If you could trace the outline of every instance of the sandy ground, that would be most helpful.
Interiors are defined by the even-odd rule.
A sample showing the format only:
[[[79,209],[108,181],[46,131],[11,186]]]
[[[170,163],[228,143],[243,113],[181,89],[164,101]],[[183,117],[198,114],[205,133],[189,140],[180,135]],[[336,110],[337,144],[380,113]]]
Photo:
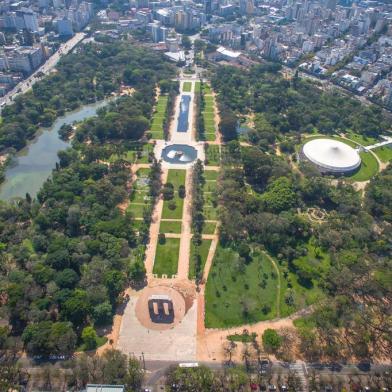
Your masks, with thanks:
[[[200,361],[225,361],[227,358],[224,352],[223,347],[227,341],[226,336],[237,333],[241,334],[245,328],[251,333],[255,332],[260,337],[266,329],[270,328],[274,329],[289,328],[293,328],[293,320],[301,315],[306,314],[307,310],[303,310],[287,318],[265,321],[250,325],[245,325],[227,329],[205,329],[204,333],[198,335],[198,342],[197,359]],[[233,360],[238,361],[242,361],[242,350],[241,348],[242,344],[238,343],[238,348],[233,356]]]

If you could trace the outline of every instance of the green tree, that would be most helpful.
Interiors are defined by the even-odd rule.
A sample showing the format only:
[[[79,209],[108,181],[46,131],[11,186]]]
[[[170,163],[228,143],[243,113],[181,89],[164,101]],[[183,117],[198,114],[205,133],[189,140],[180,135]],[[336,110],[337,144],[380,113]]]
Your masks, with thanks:
[[[262,336],[262,340],[263,346],[266,351],[267,352],[272,353],[276,353],[281,346],[282,342],[282,338],[281,337],[277,332],[276,330],[272,329],[266,329],[263,334]]]
[[[81,336],[84,346],[86,350],[92,350],[96,348],[97,346],[97,335],[95,330],[92,326],[88,326],[83,329]]]

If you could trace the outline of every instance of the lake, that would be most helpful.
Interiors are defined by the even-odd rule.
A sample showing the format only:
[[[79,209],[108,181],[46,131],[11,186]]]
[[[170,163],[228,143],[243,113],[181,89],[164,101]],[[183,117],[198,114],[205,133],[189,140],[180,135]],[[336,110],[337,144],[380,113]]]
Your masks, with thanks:
[[[89,105],[85,105],[74,111],[66,113],[64,117],[59,117],[50,128],[46,128],[40,129],[35,138],[23,149],[16,154],[11,163],[6,169],[4,182],[0,186],[0,200],[9,200],[16,197],[25,197],[27,192],[34,198],[42,185],[48,178],[51,174],[56,164],[59,160],[57,154],[61,150],[65,149],[71,144],[60,139],[58,132],[60,128],[63,124],[71,124],[96,115],[97,110],[107,104],[110,100],[103,100]]]

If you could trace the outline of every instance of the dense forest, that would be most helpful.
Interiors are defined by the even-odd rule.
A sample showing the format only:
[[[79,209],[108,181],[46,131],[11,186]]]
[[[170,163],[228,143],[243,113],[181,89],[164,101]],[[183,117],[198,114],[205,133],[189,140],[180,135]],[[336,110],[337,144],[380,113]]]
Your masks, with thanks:
[[[118,98],[99,111],[98,115],[78,125],[71,148],[59,153],[60,160],[51,177],[46,181],[34,200],[29,196],[11,203],[0,202],[0,221],[1,269],[0,288],[2,301],[1,316],[9,321],[9,327],[1,331],[4,335],[20,336],[29,354],[42,356],[71,354],[78,346],[90,349],[97,345],[96,327],[110,324],[121,292],[133,280],[144,280],[144,266],[136,250],[147,242],[150,216],[146,216],[136,229],[132,215],[121,213],[117,206],[129,197],[130,170],[128,162],[118,159],[110,164],[106,163],[113,152],[133,141],[139,141],[149,124],[154,101],[156,84],[163,78],[171,78],[175,71],[157,55],[125,43],[105,44],[80,46],[78,55],[64,57],[57,73],[40,83],[32,92],[38,97],[23,96],[7,110],[2,131],[5,140],[12,140],[12,133],[6,125],[22,123],[30,113],[39,111],[39,105],[51,109],[58,103],[53,119],[63,110],[73,108],[80,103],[96,99],[115,90],[123,82],[136,89],[133,95]],[[159,164],[154,163],[151,172],[151,196],[156,198],[157,188],[156,173],[160,172]],[[34,116],[32,128],[42,124],[42,117]]]
[[[313,302],[313,314],[297,322],[302,352],[307,360],[381,357],[390,358],[392,354],[392,326],[389,314],[392,296],[391,253],[391,166],[373,178],[366,187],[364,199],[345,179],[332,181],[313,170],[294,171],[289,159],[276,155],[272,147],[278,137],[286,133],[309,132],[313,127],[325,133],[352,129],[361,134],[372,135],[385,131],[387,125],[377,108],[361,106],[357,101],[332,93],[323,92],[317,86],[295,77],[290,82],[279,77],[276,66],[263,65],[252,68],[249,72],[229,67],[221,68],[213,75],[212,82],[218,94],[222,116],[221,130],[226,140],[237,138],[233,128],[240,113],[256,113],[263,118],[250,129],[252,147],[240,147],[239,142],[232,139],[226,146],[227,151],[235,152],[236,159],[225,163],[219,181],[218,194],[221,225],[220,232],[222,245],[234,249],[241,255],[246,247],[265,249],[277,260],[288,289],[285,295],[285,306],[292,312]],[[322,292],[322,300],[303,303],[298,290],[303,293],[310,292],[316,288]],[[308,210],[321,211],[322,220],[312,220]],[[289,277],[294,274],[297,285]]]
[[[257,121],[249,136],[250,140],[254,143],[264,147],[274,142],[277,138],[289,133],[310,133],[316,130],[321,133],[330,134],[345,132],[351,130],[356,133],[367,136],[377,136],[388,128],[388,122],[383,118],[380,108],[374,105],[368,107],[363,105],[357,100],[336,92],[324,91],[313,82],[303,80],[296,76],[291,80],[284,79],[279,72],[279,65],[273,64],[252,66],[249,70],[239,69],[232,67],[220,67],[218,72],[214,73],[212,77],[212,85],[218,91],[222,123],[221,127],[224,139],[229,140],[236,138],[236,134],[233,130],[233,126],[238,118],[250,113],[254,113]]]

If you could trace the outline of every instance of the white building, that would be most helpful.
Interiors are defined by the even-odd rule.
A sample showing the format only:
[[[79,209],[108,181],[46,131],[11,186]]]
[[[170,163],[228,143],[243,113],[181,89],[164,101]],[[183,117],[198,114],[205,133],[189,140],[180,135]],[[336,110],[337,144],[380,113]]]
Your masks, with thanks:
[[[316,165],[320,172],[335,174],[344,174],[354,172],[361,164],[361,159],[358,152],[353,148],[346,144],[337,140],[323,138],[318,139],[314,139],[304,144],[301,155],[305,159]]]

